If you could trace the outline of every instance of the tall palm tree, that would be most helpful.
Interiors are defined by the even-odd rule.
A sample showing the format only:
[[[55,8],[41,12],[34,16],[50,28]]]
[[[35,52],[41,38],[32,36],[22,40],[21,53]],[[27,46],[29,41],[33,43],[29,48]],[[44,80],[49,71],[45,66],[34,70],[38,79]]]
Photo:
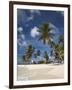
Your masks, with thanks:
[[[53,48],[55,47],[55,42],[53,41],[50,42],[50,47]]]
[[[55,54],[55,58],[60,62],[64,60],[64,46],[59,44],[56,44],[54,50]]]
[[[25,60],[25,55],[23,55],[22,57],[22,61],[23,63],[26,59]]]
[[[47,51],[45,51],[44,53],[44,57],[46,60],[46,64],[48,62],[49,58]]]
[[[63,60],[64,60],[64,38],[62,34],[61,36],[60,34],[58,43],[56,43],[53,41],[50,42],[50,45],[52,49],[51,52],[51,56],[55,56],[55,57],[59,62]]]
[[[31,58],[34,51],[34,49],[31,44],[30,44],[27,49],[26,56],[26,60],[29,61],[30,61]]]
[[[37,58],[38,55],[39,57],[41,53],[40,50],[36,50],[38,51],[34,52],[34,58]]]
[[[59,51],[60,49],[59,53],[60,59],[62,61],[64,61],[64,46],[63,45],[59,45]]]
[[[48,23],[44,24],[39,28],[38,33],[39,31],[39,36],[38,40],[42,40],[44,44],[47,44],[45,43],[50,44],[50,42],[51,42],[54,35],[52,31],[52,28],[50,28],[50,24],[49,23],[47,24]]]
[[[37,58],[37,53],[34,53],[34,58]]]
[[[59,37],[59,57],[61,61],[64,61],[64,37],[65,36],[61,35]]]
[[[53,56],[54,56],[54,55],[55,43],[56,42],[52,41],[50,43],[51,50],[50,55]]]
[[[37,50],[37,56],[40,56],[41,53],[40,50]]]
[[[59,44],[64,44],[64,37],[65,36],[61,35],[59,37]]]

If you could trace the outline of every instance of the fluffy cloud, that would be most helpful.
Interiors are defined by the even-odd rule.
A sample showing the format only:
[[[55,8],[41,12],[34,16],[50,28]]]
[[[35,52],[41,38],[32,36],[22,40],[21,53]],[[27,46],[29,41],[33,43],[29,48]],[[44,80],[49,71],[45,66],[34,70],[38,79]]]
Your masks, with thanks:
[[[30,11],[33,15],[35,13],[39,15],[40,15],[40,11],[38,10],[31,9]]]
[[[31,29],[31,35],[34,39],[38,34],[39,36],[39,32],[37,31],[38,29],[36,26],[35,27]]]
[[[20,39],[18,39],[17,42],[20,47],[24,47],[27,46],[27,43],[24,39],[23,41]]]
[[[22,44],[21,43],[21,39],[19,38],[17,39],[17,43],[20,47]]]
[[[19,37],[17,39],[17,43],[21,49],[21,47],[23,47],[27,46],[27,42],[25,40],[25,35],[22,33],[20,33]],[[22,28],[20,28],[20,32],[22,32]]]
[[[51,33],[58,35],[59,35],[61,29],[55,26],[54,24],[50,23],[50,27],[54,29],[51,30]]]
[[[34,13],[38,15],[40,15],[40,11],[39,10],[35,10],[31,9],[30,12],[31,14],[28,18],[27,16],[27,21],[33,20],[34,18]]]
[[[52,27],[51,33],[59,32],[57,31],[59,30],[54,24],[50,23],[49,24],[51,29]]]
[[[25,35],[23,34],[21,34],[21,39],[25,40],[23,39],[25,39]]]
[[[17,31],[18,30],[20,32],[24,31],[23,30],[23,28],[22,27],[18,27]]]
[[[34,16],[32,14],[31,16],[27,18],[27,21],[33,20]]]
[[[27,46],[27,42],[25,41],[23,41],[22,46]]]

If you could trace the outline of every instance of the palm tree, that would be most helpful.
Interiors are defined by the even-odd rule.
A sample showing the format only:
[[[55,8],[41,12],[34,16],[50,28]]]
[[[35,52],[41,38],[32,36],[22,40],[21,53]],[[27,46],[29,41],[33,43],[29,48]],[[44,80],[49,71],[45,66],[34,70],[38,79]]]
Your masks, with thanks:
[[[34,58],[37,58],[37,53],[34,53]]]
[[[55,58],[60,62],[64,60],[64,46],[59,44],[56,44],[54,50],[55,54]]]
[[[51,41],[50,44],[51,49],[50,56],[54,56],[54,55],[55,43],[54,41]]]
[[[58,55],[59,53],[59,58],[62,62],[64,59],[64,37],[65,36],[61,35],[59,37],[59,43],[58,41],[59,45],[59,50]]]
[[[23,55],[22,58],[22,62],[26,61],[25,60],[25,55]]]
[[[59,45],[59,50],[60,48],[59,54],[60,60],[63,61],[64,61],[64,46],[63,45]]]
[[[41,53],[40,50],[38,50],[34,52],[34,58],[37,58],[38,55],[39,57]]]
[[[50,24],[49,23],[47,24],[48,23],[44,24],[40,27],[38,31],[39,33],[39,39],[37,40],[42,40],[44,44],[47,44],[45,43],[50,44],[50,42],[51,42],[54,35],[52,31],[52,28],[50,28]]]
[[[64,37],[65,36],[61,35],[59,37],[59,44],[64,44]]]
[[[53,56],[53,48],[50,52],[50,56]]]
[[[50,42],[51,50],[51,56],[55,56],[55,57],[60,63],[63,59],[64,61],[64,38],[62,34],[61,36],[60,34],[58,43],[56,43],[53,41]]]
[[[31,58],[34,51],[34,49],[31,44],[30,44],[27,49],[26,56],[26,60],[29,61],[30,61]]]
[[[37,56],[40,56],[40,52],[41,54],[40,50],[37,50]]]
[[[47,51],[45,51],[44,53],[44,57],[46,60],[46,64],[48,62],[49,58]]]

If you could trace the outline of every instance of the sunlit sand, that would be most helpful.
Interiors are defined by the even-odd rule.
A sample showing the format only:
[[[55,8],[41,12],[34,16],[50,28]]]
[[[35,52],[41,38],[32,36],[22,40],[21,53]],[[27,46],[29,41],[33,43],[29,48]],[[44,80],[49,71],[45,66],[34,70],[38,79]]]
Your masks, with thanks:
[[[20,80],[42,80],[46,79],[44,80],[51,79],[63,79],[64,77],[64,64],[54,65],[56,64],[36,64],[38,65],[35,64],[33,65],[18,65],[17,68],[17,79]]]

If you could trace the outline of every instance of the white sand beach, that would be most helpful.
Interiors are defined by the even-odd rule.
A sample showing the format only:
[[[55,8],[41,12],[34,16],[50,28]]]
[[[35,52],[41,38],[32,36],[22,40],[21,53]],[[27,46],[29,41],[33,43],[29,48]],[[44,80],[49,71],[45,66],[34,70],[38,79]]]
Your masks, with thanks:
[[[17,68],[17,79],[20,80],[44,80],[47,79],[45,80],[50,79],[63,79],[64,77],[64,64],[55,65],[53,64],[36,64],[32,65],[18,65]]]

